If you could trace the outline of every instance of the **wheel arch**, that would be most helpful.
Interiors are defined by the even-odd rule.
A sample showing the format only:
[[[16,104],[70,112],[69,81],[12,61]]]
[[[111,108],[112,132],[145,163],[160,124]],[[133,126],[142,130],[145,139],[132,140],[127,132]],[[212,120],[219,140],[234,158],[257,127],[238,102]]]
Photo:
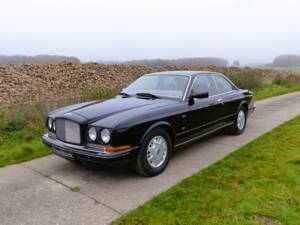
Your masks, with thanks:
[[[164,130],[168,133],[170,137],[172,142],[172,146],[174,146],[176,140],[174,139],[176,138],[175,131],[170,123],[169,123],[165,121],[160,121],[151,125],[144,133],[141,138],[140,143],[142,143],[146,137],[152,130],[160,128]]]
[[[241,102],[238,108],[237,109],[237,113],[238,111],[241,107],[245,107],[248,113],[248,102],[245,100],[241,101]]]

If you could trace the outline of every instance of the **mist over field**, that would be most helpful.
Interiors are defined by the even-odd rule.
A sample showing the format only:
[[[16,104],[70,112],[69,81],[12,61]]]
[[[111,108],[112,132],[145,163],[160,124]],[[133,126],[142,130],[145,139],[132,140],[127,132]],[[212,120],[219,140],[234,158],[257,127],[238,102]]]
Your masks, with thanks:
[[[85,0],[46,0],[42,1],[34,0],[11,0],[2,2],[0,10],[0,55],[37,55],[41,54],[74,56],[79,58],[82,62],[95,61],[125,61],[145,59],[170,59],[192,57],[218,57],[226,59],[231,63],[235,60],[239,60],[241,64],[264,63],[270,63],[277,56],[284,54],[300,54],[300,30],[298,29],[300,18],[298,11],[300,7],[300,2],[295,0],[260,0],[244,1],[232,0],[224,1],[220,0],[202,1],[191,0],[183,1],[170,0],[160,1],[115,0],[109,1]]]

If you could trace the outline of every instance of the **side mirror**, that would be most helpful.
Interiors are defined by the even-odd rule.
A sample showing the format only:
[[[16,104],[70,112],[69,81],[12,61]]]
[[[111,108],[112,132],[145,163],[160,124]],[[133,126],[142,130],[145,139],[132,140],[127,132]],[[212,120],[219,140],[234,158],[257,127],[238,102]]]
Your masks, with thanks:
[[[209,93],[207,92],[200,92],[202,93],[198,93],[190,95],[189,99],[188,100],[189,105],[193,105],[194,103],[194,99],[208,98],[209,97]]]

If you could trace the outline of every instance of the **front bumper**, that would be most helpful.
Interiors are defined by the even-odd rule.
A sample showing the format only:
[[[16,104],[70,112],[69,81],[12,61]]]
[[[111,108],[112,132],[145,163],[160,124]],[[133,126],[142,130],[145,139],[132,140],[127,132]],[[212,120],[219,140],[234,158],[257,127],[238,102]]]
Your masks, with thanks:
[[[59,156],[70,160],[89,161],[97,163],[106,164],[117,164],[129,161],[133,156],[137,153],[138,147],[131,148],[126,150],[110,153],[105,152],[103,147],[99,146],[85,146],[70,144],[66,143],[54,138],[50,138],[48,134],[42,136],[43,142],[47,145],[53,147],[53,153]]]

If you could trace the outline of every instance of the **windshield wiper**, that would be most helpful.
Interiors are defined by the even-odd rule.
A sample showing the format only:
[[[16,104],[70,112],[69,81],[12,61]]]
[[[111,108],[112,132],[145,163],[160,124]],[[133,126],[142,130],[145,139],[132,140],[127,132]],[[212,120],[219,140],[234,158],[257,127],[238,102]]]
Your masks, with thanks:
[[[136,93],[137,96],[146,97],[156,99],[158,99],[161,98],[153,94],[149,93]]]
[[[123,92],[121,92],[118,94],[124,97],[131,97],[131,95],[127,93]]]

